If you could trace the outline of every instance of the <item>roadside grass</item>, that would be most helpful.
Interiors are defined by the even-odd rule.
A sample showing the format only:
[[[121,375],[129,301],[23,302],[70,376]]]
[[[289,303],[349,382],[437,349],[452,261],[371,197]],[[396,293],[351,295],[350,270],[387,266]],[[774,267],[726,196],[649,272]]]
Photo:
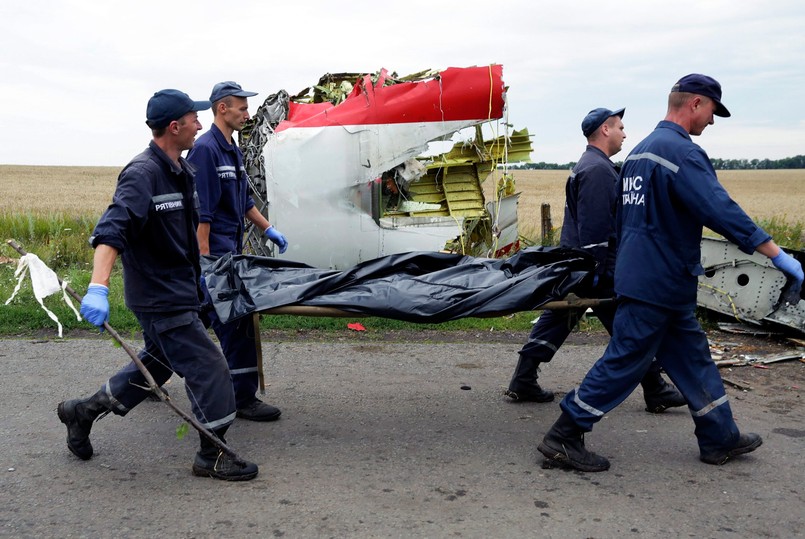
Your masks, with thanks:
[[[805,236],[804,225],[802,221],[790,222],[784,217],[770,217],[772,218],[757,220],[759,226],[772,236],[778,245],[797,250],[802,250],[805,245]]]
[[[501,317],[487,318],[468,318],[437,324],[419,324],[378,317],[362,317],[357,314],[354,318],[277,315],[261,317],[261,328],[265,330],[300,331],[309,330],[336,333],[346,331],[348,322],[359,322],[366,328],[368,333],[380,333],[388,331],[459,331],[490,332],[499,331],[528,333],[532,322],[538,315],[540,311],[530,311]],[[0,264],[0,336],[28,336],[52,329],[55,336],[57,327],[35,300],[29,276],[25,278],[18,293],[8,305],[2,305],[12,294],[17,282],[14,276],[16,264]],[[116,268],[111,279],[109,295],[110,309],[110,325],[122,335],[139,335],[140,328],[134,315],[124,306],[123,287],[120,269]],[[44,299],[44,305],[56,315],[63,326],[66,338],[74,330],[95,330],[87,321],[79,321],[63,300],[60,293]],[[66,282],[78,295],[84,295],[91,275],[89,269],[75,268],[59,271],[54,268],[58,276]],[[582,331],[589,330],[595,326],[581,326]],[[26,250],[35,253],[37,249],[29,246]],[[77,310],[80,305],[71,298]]]
[[[97,217],[69,218],[60,214],[45,215],[0,213],[0,237],[14,240],[26,251],[36,255],[78,294],[83,296],[91,277],[93,250],[87,242]],[[370,331],[418,330],[463,331],[529,331],[532,321],[537,315],[534,311],[494,318],[469,318],[438,324],[418,324],[377,317],[361,317],[349,318],[278,315],[261,317],[261,328],[290,331],[299,330],[314,330],[328,332],[344,331],[349,321],[358,321]],[[0,265],[0,336],[27,336],[52,327],[55,333],[56,323],[51,320],[35,299],[29,276],[25,277],[16,296],[8,305],[3,305],[11,296],[18,282],[15,276],[19,255],[5,240],[0,247],[0,254],[6,262]],[[124,305],[122,272],[118,261],[113,272],[109,290],[110,313],[110,325],[123,335],[139,333],[139,326],[135,317]],[[58,317],[68,337],[70,330],[94,330],[88,322],[78,320],[59,293],[44,299],[43,304]]]
[[[95,217],[69,218],[61,214],[43,215],[0,213],[0,237],[15,240],[26,251],[36,255],[78,294],[83,296],[91,276],[93,250],[87,241],[95,222]],[[369,332],[402,331],[419,331],[528,332],[540,311],[533,311],[492,318],[468,318],[437,324],[419,324],[378,317],[359,317],[352,318],[281,315],[262,316],[260,328],[287,331],[311,330],[336,333],[344,331],[348,322],[359,321]],[[19,254],[4,241],[0,247],[0,254],[7,262],[0,264],[0,336],[28,336],[52,328],[55,335],[56,323],[51,320],[35,299],[29,277],[25,277],[16,296],[8,305],[3,305],[11,296],[18,281],[15,275]],[[123,335],[139,334],[139,326],[135,317],[124,305],[122,274],[118,260],[113,273],[109,290],[110,312],[110,325]],[[87,321],[79,321],[64,301],[60,293],[44,299],[44,305],[56,315],[63,326],[65,337],[73,330],[95,330]],[[596,331],[601,327],[595,318],[582,321],[579,330],[584,331]],[[77,309],[78,302],[72,301]]]
[[[70,217],[60,213],[44,214],[22,214],[3,212],[0,216],[0,237],[15,240],[27,251],[38,256],[81,296],[86,289],[91,275],[93,250],[87,243],[97,216]],[[418,324],[384,318],[370,317],[340,318],[279,315],[261,317],[261,328],[288,331],[313,330],[333,333],[343,331],[349,321],[358,321],[370,331],[464,331],[483,332],[487,331],[528,332],[539,311],[534,311],[493,318],[466,318],[439,324]],[[34,297],[29,278],[25,279],[16,297],[7,305],[2,305],[12,294],[17,282],[14,275],[19,254],[4,241],[0,248],[0,255],[9,261],[0,265],[0,336],[26,336],[56,326],[39,305]],[[118,260],[113,273],[110,288],[110,324],[124,336],[139,333],[139,326],[134,315],[124,306],[122,274]],[[803,249],[803,222],[790,223],[784,218],[774,218],[758,221],[782,245],[795,249]],[[61,320],[66,336],[72,330],[94,329],[86,322],[78,320],[58,294],[44,299],[44,304]],[[580,326],[580,331],[601,331],[602,327],[596,318],[587,318]],[[532,228],[524,232],[533,236],[525,238],[534,244],[542,243]],[[558,238],[558,228],[552,236]]]
[[[67,279],[78,294],[83,294],[89,281],[94,252],[87,241],[99,216],[111,198],[119,168],[113,167],[32,167],[0,165],[0,260],[7,260],[0,264],[0,335],[29,335],[55,326],[33,297],[29,279],[24,283],[17,297],[8,305],[2,305],[10,297],[16,283],[14,276],[18,254],[4,240],[15,239],[23,248],[39,257],[61,277]],[[805,245],[805,222],[787,220],[790,215],[800,216],[802,195],[805,185],[803,170],[786,171],[722,171],[718,175],[734,197],[781,246],[801,250]],[[548,245],[557,243],[563,216],[564,186],[568,171],[516,171],[517,190],[521,192],[518,211],[521,236],[531,245]],[[399,330],[472,331],[528,331],[538,312],[526,312],[503,318],[468,318],[441,324],[416,324],[371,317],[356,319],[371,331]],[[342,331],[350,319],[277,315],[262,317],[261,326],[265,329]],[[124,306],[120,265],[118,261],[113,276],[110,291],[111,325],[123,334],[136,333],[140,330],[135,318]],[[87,322],[79,322],[58,296],[45,298],[45,303],[61,320],[67,336],[74,329],[93,329]],[[552,205],[552,223],[556,225],[543,243],[540,209],[543,202]],[[582,325],[582,331],[595,331],[601,324],[591,318],[588,326]]]
[[[54,270],[79,268],[90,269],[94,252],[88,241],[98,216],[72,216],[62,213],[14,213],[3,211],[0,215],[0,239],[14,239],[23,248],[35,254]],[[5,243],[0,254],[14,259],[20,255]]]

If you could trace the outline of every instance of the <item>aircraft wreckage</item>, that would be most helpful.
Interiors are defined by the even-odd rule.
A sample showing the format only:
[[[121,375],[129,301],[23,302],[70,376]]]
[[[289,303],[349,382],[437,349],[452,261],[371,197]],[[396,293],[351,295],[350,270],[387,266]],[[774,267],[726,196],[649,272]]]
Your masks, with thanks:
[[[705,273],[699,277],[697,303],[701,307],[733,317],[739,321],[755,325],[769,323],[805,332],[805,303],[802,290],[793,290],[783,273],[774,267],[768,258],[757,253],[748,256],[733,244],[723,239],[705,237],[702,241],[702,265]],[[785,248],[787,252],[805,266],[805,252]]]
[[[400,77],[383,70],[375,74],[344,73],[323,75],[317,84],[293,96],[282,90],[268,97],[241,133],[240,143],[257,205],[270,213],[270,219],[278,228],[294,232],[289,250],[281,257],[323,268],[343,269],[363,261],[398,252],[448,250],[465,254],[496,257],[516,249],[518,240],[516,212],[517,195],[502,187],[498,199],[487,204],[481,184],[494,171],[504,187],[506,163],[528,160],[532,149],[527,130],[510,132],[505,121],[505,89],[500,65],[428,71]],[[247,243],[255,254],[268,255],[272,246],[266,244],[259,231],[247,231]],[[433,147],[469,130],[472,136],[457,142],[448,152],[432,154]],[[498,134],[484,141],[481,126],[485,124]]]
[[[506,92],[500,64],[487,66],[426,71],[401,77],[389,72],[326,74],[314,85],[292,96],[283,90],[268,96],[241,133],[240,142],[256,205],[278,228],[294,232],[291,247],[282,257],[276,254],[257,229],[245,229],[250,252],[276,260],[256,266],[274,274],[271,279],[253,274],[255,265],[236,259],[234,265],[246,264],[251,278],[243,312],[229,312],[224,318],[283,304],[327,305],[326,298],[310,298],[309,290],[322,290],[318,283],[302,293],[297,285],[344,279],[343,275],[366,274],[367,262],[375,270],[387,261],[391,269],[399,260],[389,255],[422,251],[439,251],[485,258],[509,257],[522,247],[517,228],[517,195],[507,170],[508,162],[528,161],[533,147],[527,130],[511,131],[506,116]],[[771,323],[805,332],[805,301],[789,293],[784,275],[759,255],[748,256],[724,240],[705,238],[702,242],[702,266],[698,298],[698,305],[752,324]],[[236,302],[233,279],[239,282],[243,294],[247,286],[229,271],[216,292]],[[486,201],[481,183],[490,177],[496,184],[494,201]],[[342,289],[336,310],[349,305],[348,293]],[[448,150],[440,153],[432,148],[447,141]],[[485,140],[481,127],[490,127],[493,136]],[[794,256],[805,263],[805,253],[788,250]],[[543,302],[529,298],[527,310]],[[419,272],[433,269],[431,260]],[[266,304],[265,294],[270,291],[274,297]],[[517,311],[525,304],[510,304]],[[216,264],[221,276],[228,272]],[[327,269],[322,274],[310,268]],[[301,270],[301,278],[291,274]]]

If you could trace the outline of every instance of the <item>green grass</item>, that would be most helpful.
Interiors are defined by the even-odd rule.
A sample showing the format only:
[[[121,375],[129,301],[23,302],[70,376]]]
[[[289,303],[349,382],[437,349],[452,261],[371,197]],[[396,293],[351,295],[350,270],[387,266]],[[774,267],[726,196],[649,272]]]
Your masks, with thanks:
[[[360,322],[369,333],[406,330],[471,331],[529,331],[537,312],[523,312],[508,316],[493,318],[467,318],[439,324],[418,324],[377,317],[319,317],[284,315],[262,316],[260,328],[288,331],[310,330],[329,332],[346,332],[348,322]],[[1,264],[0,269],[0,336],[27,336],[52,327],[55,335],[56,325],[41,308],[35,299],[29,277],[25,278],[19,292],[9,305],[2,305],[11,295],[17,282],[14,273],[16,266],[11,264]],[[111,280],[109,297],[110,305],[110,325],[123,335],[139,333],[139,326],[135,317],[125,306],[123,296],[123,284],[119,269],[115,269]],[[72,330],[81,330],[93,329],[89,322],[76,320],[76,316],[63,301],[61,293],[45,298],[44,303],[59,319],[63,326],[65,337]],[[68,282],[70,287],[81,296],[85,293],[90,275],[88,270],[75,268],[67,271],[56,271],[57,275]],[[77,309],[80,303],[72,301]]]
[[[300,331],[316,331],[336,334],[346,332],[348,323],[358,322],[366,328],[368,336],[394,331],[460,331],[483,332],[522,332],[524,337],[531,330],[531,323],[541,311],[531,311],[493,318],[465,318],[438,324],[429,323],[419,324],[378,317],[319,317],[284,315],[261,316],[261,328],[265,330]],[[30,279],[26,277],[17,295],[9,305],[0,305],[0,336],[27,336],[50,331],[55,335],[57,326],[40,307],[33,294]],[[117,267],[110,282],[110,324],[122,335],[138,335],[140,329],[135,317],[125,306],[123,296],[123,285],[120,271]],[[64,335],[69,336],[71,330],[94,330],[87,321],[79,321],[63,300],[61,293],[45,298],[44,304],[58,317],[64,328]],[[56,272],[78,295],[83,295],[89,282],[90,273],[87,269],[74,268]],[[17,282],[14,273],[16,266],[11,264],[1,264],[0,269],[0,304],[5,302],[10,297]],[[600,331],[602,327],[596,318],[586,318],[580,324],[579,331]],[[74,307],[79,308],[78,301],[73,301]],[[36,252],[35,247],[29,247],[31,252]]]
[[[261,328],[288,331],[310,330],[329,332],[346,332],[348,322],[359,322],[371,333],[406,330],[471,331],[529,331],[537,312],[524,312],[498,318],[467,318],[439,324],[418,324],[384,318],[355,316],[347,318],[282,315],[265,316],[261,317]],[[41,308],[34,297],[30,279],[26,277],[17,295],[8,306],[0,304],[0,336],[27,336],[52,327],[55,335],[56,325]],[[109,295],[110,307],[110,325],[123,335],[138,334],[139,326],[135,317],[125,306],[123,298],[123,285],[120,273],[117,269],[112,276]],[[64,302],[60,293],[44,299],[44,303],[59,319],[63,326],[65,337],[72,330],[81,330],[93,329],[89,322],[77,320],[75,315]],[[17,281],[14,276],[15,266],[3,263],[0,267],[0,300],[3,304],[11,295]],[[65,272],[57,272],[79,295],[83,295],[89,280],[89,270],[73,269]],[[80,303],[72,301],[77,309]]]
[[[37,255],[80,295],[85,292],[91,273],[93,250],[87,242],[98,216],[71,217],[61,214],[40,215],[36,214],[0,213],[0,239],[14,239],[26,250]],[[494,318],[467,318],[440,324],[417,324],[376,317],[337,318],[281,315],[262,317],[261,324],[262,329],[295,330],[315,330],[335,333],[345,331],[347,323],[355,321],[361,323],[371,333],[389,331],[493,331],[528,332],[538,312],[523,312],[509,316]],[[55,331],[56,325],[39,306],[33,295],[30,280],[26,278],[16,298],[8,305],[3,305],[11,295],[17,282],[14,276],[16,263],[0,264],[0,336],[29,335],[51,328]],[[139,334],[139,327],[135,317],[124,305],[122,277],[118,261],[112,277],[109,297],[111,309],[110,324],[123,335]],[[803,222],[790,223],[780,217],[758,222],[781,245],[795,249],[803,249]],[[78,320],[58,294],[45,299],[45,305],[59,317],[66,335],[72,330],[93,328],[88,322]],[[0,256],[16,260],[20,255],[4,241],[0,246]],[[595,318],[581,322],[580,331],[597,331],[602,328]]]
[[[91,269],[93,250],[88,243],[88,239],[94,227],[97,217],[81,216],[75,217],[59,214],[8,213],[2,212],[0,216],[0,236],[4,243],[0,253],[4,256],[15,258],[19,256],[16,251],[5,243],[6,239],[14,239],[23,249],[32,251],[50,267],[55,270],[80,268]]]
[[[773,217],[769,219],[755,219],[756,224],[768,233],[778,245],[795,250],[803,250],[805,247],[805,224],[801,221],[790,222],[784,217]],[[704,236],[723,238],[722,236],[708,229],[704,229]]]
[[[498,318],[467,318],[440,324],[418,324],[383,318],[358,316],[346,318],[281,315],[265,316],[261,318],[261,328],[288,331],[309,330],[329,332],[344,332],[349,322],[360,322],[370,334],[391,331],[415,330],[454,331],[529,331],[533,320],[538,314],[534,312],[524,312]],[[16,264],[1,264],[0,269],[0,336],[25,336],[52,328],[55,335],[56,325],[38,304],[33,294],[30,278],[26,277],[18,293],[9,305],[2,305],[12,294],[17,281],[14,275]],[[123,284],[118,262],[111,278],[109,297],[110,305],[110,325],[123,335],[139,333],[139,326],[135,317],[125,306],[123,296]],[[91,263],[82,261],[69,268],[60,268],[48,261],[65,259],[58,256],[58,251],[45,248],[40,250],[36,245],[26,245],[18,241],[24,249],[42,258],[78,295],[83,295],[89,282]],[[45,298],[44,303],[59,319],[63,326],[65,337],[72,330],[94,329],[85,321],[79,321],[63,300],[61,293]],[[4,242],[2,250],[3,256],[16,258],[20,255]],[[80,303],[73,301],[77,309]],[[43,259],[39,252],[46,253]]]
[[[18,280],[14,275],[16,266],[4,263],[0,268],[0,335],[28,335],[51,328],[55,331],[58,326],[48,316],[38,303],[33,293],[30,277],[26,275],[15,298],[8,305],[4,304],[11,296]],[[110,323],[120,334],[131,334],[139,330],[136,318],[124,305],[123,299],[122,280],[118,275],[112,280],[109,297],[111,309],[110,316]],[[63,326],[65,336],[71,330],[81,329],[85,330],[93,328],[88,322],[77,320],[76,316],[63,299],[63,294],[57,293],[44,299],[43,304],[57,316]],[[80,268],[73,268],[68,270],[54,270],[59,277],[66,282],[80,296],[84,294],[90,278],[90,270]],[[70,296],[71,301],[77,310],[80,303]]]
[[[803,231],[803,222],[796,222],[790,223],[784,218],[773,217],[770,219],[757,220],[757,224],[773,237],[774,240],[778,245],[797,250],[802,250],[805,242],[805,237]]]
[[[0,217],[0,238],[4,239],[0,247],[0,256],[16,260],[21,256],[4,240],[13,239],[26,251],[36,255],[62,279],[66,281],[79,295],[83,295],[90,278],[94,252],[88,241],[98,216],[69,216],[64,214],[14,213],[1,212]],[[56,328],[56,323],[51,320],[35,299],[29,277],[25,278],[15,299],[8,305],[3,305],[11,295],[17,283],[15,264],[0,264],[0,335],[24,335],[48,328]],[[137,329],[136,319],[123,305],[121,279],[113,279],[110,291],[110,303],[113,307],[109,322],[121,332],[129,333]],[[86,321],[79,321],[62,299],[62,294],[46,297],[43,304],[59,318],[66,334],[73,329],[87,329],[91,327]],[[77,309],[79,304],[74,301]]]
[[[313,330],[340,331],[346,329],[348,323],[357,322],[361,324],[369,331],[401,331],[405,330],[436,331],[518,331],[530,329],[530,322],[540,313],[536,312],[523,312],[501,317],[489,318],[467,318],[441,323],[414,323],[378,317],[363,317],[359,315],[352,317],[319,317],[286,315],[266,316],[261,317],[261,328],[265,329],[286,330]]]
[[[79,294],[83,295],[89,282],[94,251],[87,243],[98,216],[69,217],[62,214],[0,213],[0,239],[14,239],[24,249],[38,256]],[[460,331],[528,331],[537,313],[527,312],[499,318],[467,318],[440,324],[417,324],[375,317],[336,318],[281,315],[261,317],[261,327],[265,329],[293,330],[313,330],[329,332],[344,331],[348,322],[358,321],[371,333],[376,332],[409,330]],[[17,282],[14,276],[16,264],[1,264],[0,269],[0,335],[27,335],[56,326],[35,300],[29,278],[25,279],[19,293],[9,305],[2,305],[11,295]],[[120,334],[134,334],[140,330],[135,317],[125,306],[123,298],[123,286],[119,260],[110,283],[110,323]],[[45,299],[44,303],[59,319],[67,336],[71,330],[93,328],[87,321],[79,321],[58,294]],[[17,259],[20,255],[4,241],[0,247],[0,256]]]

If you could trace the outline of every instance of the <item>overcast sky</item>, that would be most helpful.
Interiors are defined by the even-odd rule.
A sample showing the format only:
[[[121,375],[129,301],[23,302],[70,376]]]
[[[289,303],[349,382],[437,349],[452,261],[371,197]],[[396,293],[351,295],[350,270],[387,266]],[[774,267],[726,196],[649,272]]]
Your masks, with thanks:
[[[0,126],[0,164],[53,165],[124,165],[147,145],[151,133],[144,123],[146,102],[157,89],[178,87],[196,99],[207,99],[214,83],[231,79],[260,94],[249,101],[253,112],[268,94],[284,89],[293,94],[314,83],[326,72],[374,72],[383,67],[402,75],[428,69],[501,63],[508,92],[508,119],[517,128],[527,127],[533,135],[534,161],[566,163],[577,159],[585,146],[579,122],[592,107],[627,108],[624,120],[628,137],[618,161],[664,117],[668,90],[681,76],[696,71],[720,80],[731,119],[717,119],[697,140],[713,158],[782,158],[805,153],[805,3],[800,0],[735,1],[681,0],[659,2],[648,0],[542,2],[538,0],[455,1],[447,0],[366,1],[362,0],[285,2],[257,1],[225,2],[204,0],[74,1],[36,0],[28,2],[4,2],[0,10]],[[205,130],[210,126],[211,112],[199,115]]]

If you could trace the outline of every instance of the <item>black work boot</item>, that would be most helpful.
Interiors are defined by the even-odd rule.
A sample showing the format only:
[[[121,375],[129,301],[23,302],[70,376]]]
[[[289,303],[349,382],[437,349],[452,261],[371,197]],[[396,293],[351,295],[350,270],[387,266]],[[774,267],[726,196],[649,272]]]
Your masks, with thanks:
[[[281,415],[281,410],[274,406],[263,402],[256,397],[251,403],[236,410],[236,417],[251,421],[262,422],[266,422],[275,421],[279,419]]]
[[[713,452],[700,454],[700,460],[708,464],[721,465],[725,464],[730,458],[753,451],[762,445],[762,438],[757,434],[751,432],[746,434],[741,434],[735,444],[730,448]]]
[[[575,423],[569,415],[563,411],[560,416],[539,444],[538,449],[545,457],[542,468],[552,468],[557,467],[574,469],[587,472],[597,472],[609,470],[610,464],[607,459],[586,449],[584,443],[584,433]]]
[[[554,400],[554,393],[548,390],[541,388],[537,381],[540,362],[530,357],[525,356],[521,354],[508,388],[504,394],[515,402],[537,402],[539,403],[550,402]]]
[[[677,389],[677,388],[663,379],[659,371],[648,371],[641,381],[641,385],[643,389],[644,399],[646,403],[646,411],[652,413],[660,413],[669,408],[685,406],[687,403],[684,397]]]
[[[233,457],[222,451],[211,441],[206,437],[200,434],[200,449],[196,454],[192,468],[193,476],[208,477],[228,481],[246,481],[255,478],[258,474],[258,468],[256,464],[246,461],[238,462]],[[212,431],[225,443],[223,436],[228,427]]]
[[[93,454],[93,449],[89,437],[93,422],[100,416],[109,412],[111,408],[109,398],[102,389],[87,399],[76,399],[62,402],[58,404],[57,411],[60,421],[67,426],[67,444],[70,451],[82,460],[89,460]]]

